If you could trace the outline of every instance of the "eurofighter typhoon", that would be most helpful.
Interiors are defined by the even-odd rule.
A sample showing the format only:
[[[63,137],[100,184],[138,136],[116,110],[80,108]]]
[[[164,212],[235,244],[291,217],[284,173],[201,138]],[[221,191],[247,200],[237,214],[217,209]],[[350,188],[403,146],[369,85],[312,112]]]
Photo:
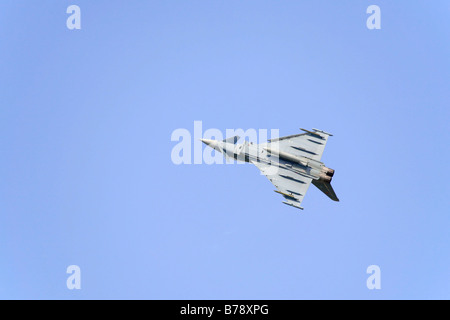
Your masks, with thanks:
[[[320,161],[326,144],[328,139],[332,134],[316,129],[309,130],[301,129],[304,133],[287,136],[269,140],[267,143],[255,144],[245,141],[241,144],[237,144],[239,136],[228,138],[222,141],[217,140],[201,139],[201,141],[210,147],[230,158],[240,161],[249,162],[255,165],[269,180],[277,188],[276,192],[282,195],[285,199],[283,203],[302,210],[301,203],[311,183],[311,182],[331,199],[335,201],[339,201],[330,183],[335,171],[327,167]]]

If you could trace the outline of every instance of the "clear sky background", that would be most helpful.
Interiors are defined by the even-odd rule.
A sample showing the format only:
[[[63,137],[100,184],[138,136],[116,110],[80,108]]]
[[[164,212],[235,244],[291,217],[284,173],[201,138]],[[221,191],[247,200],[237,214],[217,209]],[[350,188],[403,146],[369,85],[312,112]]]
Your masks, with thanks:
[[[140,1],[0,1],[0,298],[51,299],[319,299],[450,299],[449,137],[450,75],[450,1]],[[304,212],[285,205],[268,180],[252,165],[176,165],[171,162],[172,131],[181,127],[193,132],[195,120],[203,121],[203,129],[280,129],[280,136],[298,133],[300,128],[318,128],[332,133],[322,160],[336,171],[332,184],[341,201],[334,203],[312,185],[302,204]],[[67,7],[73,3],[81,7],[81,31],[66,28]],[[366,8],[373,3],[381,7],[381,30],[368,30]],[[366,267],[377,264],[381,270],[381,290],[368,290]],[[68,290],[66,284],[68,265],[81,267],[81,290]]]

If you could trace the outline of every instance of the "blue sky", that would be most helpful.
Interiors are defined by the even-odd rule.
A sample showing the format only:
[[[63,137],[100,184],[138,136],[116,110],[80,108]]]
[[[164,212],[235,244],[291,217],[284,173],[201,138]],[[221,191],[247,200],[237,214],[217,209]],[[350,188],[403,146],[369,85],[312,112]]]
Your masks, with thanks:
[[[0,298],[27,299],[445,299],[450,298],[449,161],[450,7],[448,1],[375,1],[6,1],[0,2]],[[279,129],[281,136],[297,133],[300,128],[318,128],[332,133],[322,160],[337,171],[332,184],[341,201],[335,204],[312,185],[303,203],[304,212],[282,204],[272,185],[251,165],[174,165],[170,156],[175,143],[169,140],[173,131],[182,127],[192,132],[196,120],[202,121],[203,129]],[[66,289],[66,267],[77,264],[81,270],[81,290]],[[366,29],[367,7],[373,3],[381,8],[381,30]],[[73,3],[81,8],[81,30],[68,30],[66,8]],[[368,265],[378,265],[381,270],[381,290],[369,290],[366,285]]]

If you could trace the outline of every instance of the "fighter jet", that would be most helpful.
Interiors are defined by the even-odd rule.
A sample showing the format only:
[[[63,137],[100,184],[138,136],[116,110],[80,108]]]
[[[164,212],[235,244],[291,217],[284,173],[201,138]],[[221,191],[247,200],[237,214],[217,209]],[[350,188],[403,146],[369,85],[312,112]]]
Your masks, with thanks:
[[[339,201],[330,183],[335,172],[336,171],[327,167],[320,161],[326,144],[328,139],[332,134],[316,129],[309,130],[301,129],[304,133],[297,134],[269,140],[267,143],[255,144],[245,141],[241,144],[237,144],[239,136],[228,138],[222,141],[217,140],[201,139],[201,141],[210,147],[230,158],[240,161],[249,162],[255,165],[269,180],[276,188],[274,191],[280,194],[284,197],[284,204],[303,210],[301,204],[308,189],[311,182],[320,190],[331,199],[335,201]]]

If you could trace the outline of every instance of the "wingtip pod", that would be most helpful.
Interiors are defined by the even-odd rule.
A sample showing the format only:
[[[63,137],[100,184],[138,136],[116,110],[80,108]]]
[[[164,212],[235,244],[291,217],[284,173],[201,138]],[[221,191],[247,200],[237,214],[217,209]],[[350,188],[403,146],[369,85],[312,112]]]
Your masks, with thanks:
[[[300,128],[300,130],[323,139],[327,137],[323,137],[323,135],[329,136],[333,136],[332,134],[315,128],[311,129],[314,131],[312,131],[302,128]]]
[[[293,205],[293,204],[286,201],[281,202],[285,204],[301,210],[304,210],[304,208],[300,206]]]
[[[326,132],[325,131],[314,128],[312,130],[315,132],[319,132],[329,136],[333,136],[333,134]]]

